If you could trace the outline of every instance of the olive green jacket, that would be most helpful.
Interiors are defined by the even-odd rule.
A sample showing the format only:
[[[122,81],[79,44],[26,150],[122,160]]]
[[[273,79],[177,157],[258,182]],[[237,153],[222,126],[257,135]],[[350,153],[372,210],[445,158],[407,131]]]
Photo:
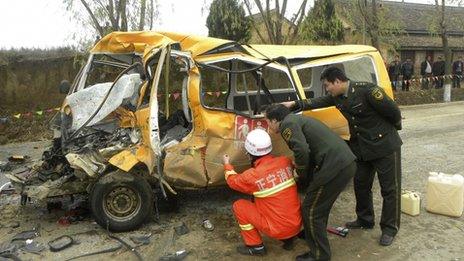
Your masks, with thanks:
[[[280,133],[287,144],[294,154],[297,174],[310,183],[310,187],[316,188],[327,183],[339,173],[339,171],[346,167],[354,161],[355,157],[348,146],[345,141],[336,134],[320,121],[316,119],[299,115],[288,114],[280,123]]]
[[[333,97],[329,95],[311,99],[302,100],[296,102],[297,106],[302,110],[336,106],[348,121],[351,136],[350,141],[350,147],[358,159],[367,160],[371,160],[383,157],[392,153],[400,148],[402,141],[397,130],[401,130],[401,113],[399,107],[390,97],[386,95],[383,89],[371,83],[359,82],[351,82],[346,96],[344,95]]]

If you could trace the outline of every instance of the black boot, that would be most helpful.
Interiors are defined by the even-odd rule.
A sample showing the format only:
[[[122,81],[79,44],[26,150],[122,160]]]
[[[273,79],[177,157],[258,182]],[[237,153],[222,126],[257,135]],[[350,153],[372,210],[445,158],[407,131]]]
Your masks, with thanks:
[[[242,245],[237,247],[237,252],[243,255],[255,255],[262,256],[266,254],[266,250],[263,244],[260,245],[256,246],[250,246]]]
[[[362,221],[358,219],[354,220],[356,221],[348,222],[345,225],[345,226],[350,229],[372,229],[374,226],[374,224],[367,223]]]
[[[383,233],[382,234],[380,238],[379,243],[379,244],[383,246],[387,246],[391,245],[394,239],[394,236],[391,236],[387,234]]]
[[[296,238],[297,237],[292,237],[287,239],[281,240],[283,243],[282,247],[283,249],[288,251],[293,250],[294,246],[295,246],[295,242],[294,242]]]

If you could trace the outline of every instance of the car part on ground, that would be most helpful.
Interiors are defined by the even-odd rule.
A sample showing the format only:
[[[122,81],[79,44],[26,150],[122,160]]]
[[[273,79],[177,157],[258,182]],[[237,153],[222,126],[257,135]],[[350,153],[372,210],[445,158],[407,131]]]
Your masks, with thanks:
[[[57,252],[65,249],[68,248],[75,243],[74,239],[70,236],[66,235],[63,235],[48,242],[49,247],[50,251],[55,252]]]

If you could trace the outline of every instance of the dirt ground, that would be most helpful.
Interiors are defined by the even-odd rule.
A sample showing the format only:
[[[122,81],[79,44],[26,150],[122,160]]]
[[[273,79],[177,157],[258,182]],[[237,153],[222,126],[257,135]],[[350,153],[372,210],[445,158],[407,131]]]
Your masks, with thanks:
[[[329,235],[334,260],[464,260],[464,217],[455,218],[429,213],[425,210],[426,203],[425,196],[428,171],[440,171],[446,173],[460,173],[464,175],[464,102],[454,102],[447,104],[438,104],[402,107],[404,119],[401,135],[404,143],[402,152],[403,188],[420,192],[423,200],[420,215],[415,218],[402,213],[401,228],[393,244],[389,247],[382,247],[377,244],[381,232],[378,225],[372,230],[352,230],[346,238],[333,235]],[[135,235],[152,234],[150,244],[135,248],[146,260],[156,260],[163,255],[184,249],[190,252],[185,260],[292,260],[298,255],[308,250],[304,241],[298,240],[294,250],[288,252],[282,249],[280,242],[265,238],[265,243],[268,249],[268,255],[263,258],[244,258],[235,253],[235,247],[242,243],[237,225],[231,211],[231,204],[236,199],[246,197],[226,188],[197,192],[183,192],[180,196],[181,205],[178,212],[162,212],[159,222],[151,221],[136,231],[116,235],[134,246],[129,237]],[[8,242],[16,233],[38,227],[41,235],[33,240],[46,245],[52,239],[64,235],[71,235],[79,243],[59,252],[54,253],[46,249],[39,255],[20,252],[19,257],[24,260],[63,260],[82,254],[117,246],[118,242],[108,237],[106,231],[94,223],[91,217],[65,227],[56,222],[65,214],[63,210],[54,210],[50,213],[42,206],[32,203],[20,208],[18,196],[0,195],[0,243]],[[353,189],[351,183],[335,202],[329,221],[330,225],[339,226],[355,217]],[[48,142],[37,142],[19,143],[0,146],[0,161],[5,161],[10,154],[26,154],[34,158],[40,158],[40,154]],[[136,260],[135,255],[129,251],[122,249],[115,252],[88,257],[87,260],[101,259]],[[381,198],[377,181],[374,187],[375,210],[378,222],[381,209]],[[215,226],[214,232],[202,230],[201,223],[204,218],[209,218]],[[183,222],[189,229],[190,233],[180,236],[176,235],[174,228]],[[2,184],[6,180],[0,172],[0,180]]]

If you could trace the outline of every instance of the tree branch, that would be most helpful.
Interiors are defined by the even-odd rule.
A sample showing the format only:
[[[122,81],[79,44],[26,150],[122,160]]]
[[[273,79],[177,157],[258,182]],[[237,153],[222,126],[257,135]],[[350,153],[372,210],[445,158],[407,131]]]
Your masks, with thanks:
[[[118,26],[118,21],[116,19],[114,15],[114,7],[113,0],[109,0],[108,3],[107,9],[109,16],[109,18],[111,22],[112,28],[115,30],[117,30]]]
[[[145,19],[146,5],[146,0],[140,0],[141,2],[140,15],[140,19],[139,23],[138,30],[142,31],[144,28]]]
[[[275,32],[276,38],[277,43],[281,44],[283,43],[282,40],[283,40],[282,31],[283,17],[280,12],[281,11],[280,9],[279,0],[275,0],[275,7],[277,18],[274,24],[275,28]]]
[[[299,28],[305,16],[305,9],[307,4],[307,0],[304,0],[301,5],[298,12],[297,13],[294,17],[291,22],[292,22],[291,27],[290,25],[289,32],[290,38],[288,38],[288,42],[291,43],[293,43],[296,38],[297,34],[298,34]],[[290,32],[291,28],[293,31],[293,33],[291,35]],[[286,42],[286,40],[283,41]]]
[[[88,4],[85,0],[81,0],[81,4],[82,3],[89,14],[93,22],[95,27],[102,38],[104,36],[104,32],[96,17],[90,8]]]
[[[247,1],[249,0],[244,0],[244,2],[249,14],[249,16],[248,16],[253,27],[256,32],[262,43],[266,43],[266,41],[262,35],[258,27],[257,26],[256,22],[251,11],[251,7],[249,2]]]
[[[271,30],[271,26],[269,22],[269,16],[268,18],[269,12],[265,13],[261,4],[260,0],[254,0],[258,8],[264,23],[269,39],[271,43],[275,43],[275,41],[273,33]],[[268,1],[270,0],[266,0]]]
[[[149,7],[150,11],[149,10],[150,14],[149,21],[150,24],[149,29],[151,30],[153,29],[154,13],[154,0],[150,0],[150,9]]]
[[[123,31],[127,31],[128,27],[127,19],[126,8],[127,4],[127,0],[120,0],[119,4],[120,8],[119,11],[121,20],[121,24],[120,29]]]

